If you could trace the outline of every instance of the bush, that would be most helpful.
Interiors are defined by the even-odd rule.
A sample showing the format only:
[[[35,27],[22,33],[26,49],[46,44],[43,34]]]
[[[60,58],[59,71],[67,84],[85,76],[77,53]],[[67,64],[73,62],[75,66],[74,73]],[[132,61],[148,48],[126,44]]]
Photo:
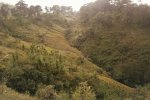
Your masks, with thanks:
[[[87,82],[84,82],[80,83],[80,84],[73,93],[72,98],[74,100],[96,100],[95,94],[92,90],[90,86],[88,86]]]
[[[65,91],[70,89],[73,83],[74,79],[75,78],[70,77],[66,71],[63,65],[64,60],[62,56],[58,53],[60,52],[54,51],[48,52],[44,47],[35,45],[32,45],[28,50],[27,48],[23,51],[25,51],[25,55],[20,55],[19,52],[14,53],[10,62],[10,70],[8,70],[9,74],[9,77],[7,82],[7,86],[12,88],[18,91],[23,93],[28,92],[32,95],[34,95],[36,92],[38,88],[38,85],[42,83],[42,84],[49,85],[49,84],[54,85],[56,90],[59,91],[63,90]],[[24,56],[26,57],[21,57]]]
[[[45,87],[38,90],[36,94],[36,96],[40,98],[42,100],[57,100],[55,99],[59,96],[58,95],[54,89],[55,88],[51,85],[49,85]]]

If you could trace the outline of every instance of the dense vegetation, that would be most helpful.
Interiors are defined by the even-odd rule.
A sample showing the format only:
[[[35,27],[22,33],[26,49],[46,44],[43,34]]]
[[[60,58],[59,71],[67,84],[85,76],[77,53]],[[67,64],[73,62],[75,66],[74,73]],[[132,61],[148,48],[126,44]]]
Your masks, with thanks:
[[[96,2],[87,4],[87,5],[82,6],[79,13],[79,17],[77,25],[72,27],[72,29],[69,29],[67,33],[67,37],[76,37],[71,39],[75,47],[79,48],[84,54],[86,56],[94,63],[108,71],[113,78],[121,82],[130,86],[135,87],[138,85],[142,85],[146,84],[150,82],[150,46],[150,33],[149,35],[150,29],[149,30],[150,22],[150,6],[148,5],[142,5],[144,4],[138,5],[133,3],[129,0],[97,0]]]
[[[71,7],[54,5],[53,7],[45,7],[45,13],[42,10],[40,5],[27,7],[29,6],[22,0],[21,0],[14,6],[6,4],[0,4],[0,99],[13,100],[11,99],[24,100],[36,99],[45,100],[117,100],[129,99],[134,100],[143,100],[149,98],[149,84],[145,85],[144,87],[132,88],[126,85],[120,83],[112,79],[110,75],[121,82],[135,87],[135,85],[143,85],[149,82],[149,73],[148,69],[149,63],[149,34],[148,36],[149,29],[143,25],[149,25],[148,21],[140,21],[141,24],[137,24],[127,27],[129,24],[122,20],[122,16],[127,20],[124,14],[119,13],[118,9],[122,10],[117,6],[122,5],[120,7],[126,11],[125,7],[121,7],[129,5],[136,10],[140,7],[138,6],[133,7],[131,3],[125,4],[121,4],[117,2],[111,2],[108,0],[99,0],[94,3],[91,3],[82,7],[80,13],[80,20],[77,13],[73,12]],[[81,52],[69,45],[64,36],[74,41],[74,45],[83,52],[86,57],[83,56]],[[90,62],[90,60],[101,67],[99,67]],[[109,72],[108,73],[101,68],[103,68]],[[133,12],[127,7],[131,13]],[[149,18],[147,14],[145,18]],[[139,21],[140,19],[136,19],[134,20]],[[22,94],[15,93],[17,92],[22,93]],[[67,34],[63,34],[67,31]]]

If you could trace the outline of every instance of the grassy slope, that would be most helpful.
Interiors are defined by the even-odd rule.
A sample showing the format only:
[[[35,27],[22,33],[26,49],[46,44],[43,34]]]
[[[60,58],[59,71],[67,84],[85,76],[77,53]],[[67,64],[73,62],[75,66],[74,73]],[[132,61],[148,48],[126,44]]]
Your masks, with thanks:
[[[3,100],[36,100],[37,98],[29,96],[30,95],[24,94],[20,94],[11,89],[6,87],[7,86],[0,85],[0,90],[1,88],[0,92],[4,91],[3,92],[3,94],[0,93],[0,99]]]
[[[128,87],[128,86],[123,84],[111,79],[112,78],[108,78],[104,76],[99,76],[99,79],[115,87],[115,88],[119,88],[125,90],[125,91],[134,92],[136,90],[134,88]]]
[[[82,76],[82,75],[87,77],[93,75],[95,72],[99,77],[99,79],[107,84],[112,86],[112,87],[124,90],[127,92],[133,92],[134,90],[134,89],[124,85],[110,78],[107,77],[109,77],[106,72],[92,63],[87,60],[87,59],[83,57],[82,53],[76,49],[70,46],[68,42],[64,37],[63,31],[64,33],[65,29],[56,25],[53,27],[49,29],[48,27],[43,27],[33,24],[30,25],[30,26],[23,28],[25,27],[19,27],[16,29],[14,30],[18,33],[24,33],[25,37],[24,39],[18,38],[13,37],[3,32],[0,32],[0,59],[0,67],[7,67],[5,66],[8,60],[11,55],[11,53],[17,51],[15,50],[20,50],[18,51],[22,52],[20,48],[23,44],[24,45],[27,47],[28,47],[33,43],[38,41],[39,42],[39,44],[44,44],[48,51],[49,50],[58,50],[62,55],[66,56],[68,63],[66,63],[66,66],[76,67],[79,69],[78,72],[74,73],[71,74],[73,75],[77,75]],[[28,96],[24,98],[24,95],[19,94],[14,91],[11,90],[7,88],[5,89],[9,92],[7,92],[0,95],[0,99],[1,98],[5,99],[10,100],[10,98],[15,97],[19,99],[20,100],[24,100],[27,98],[29,98],[28,100],[30,100],[30,97],[28,97]],[[77,66],[75,62],[78,58],[84,58],[84,63],[82,64]],[[40,33],[40,36],[42,37],[38,38]],[[43,41],[41,42],[40,43],[39,41]],[[71,61],[71,66],[70,64]],[[37,39],[41,39],[39,40]]]

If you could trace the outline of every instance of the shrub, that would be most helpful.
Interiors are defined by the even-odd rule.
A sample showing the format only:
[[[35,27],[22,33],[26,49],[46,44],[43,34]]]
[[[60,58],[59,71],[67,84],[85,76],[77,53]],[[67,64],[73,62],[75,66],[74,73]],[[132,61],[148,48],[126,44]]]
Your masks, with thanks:
[[[87,82],[84,82],[80,83],[80,84],[73,93],[72,98],[74,100],[96,100],[95,94],[92,90],[90,86],[88,86]]]
[[[38,90],[36,94],[36,96],[37,96],[42,100],[56,100],[56,99],[58,95],[54,89],[55,88],[51,85],[49,85],[45,87]]]

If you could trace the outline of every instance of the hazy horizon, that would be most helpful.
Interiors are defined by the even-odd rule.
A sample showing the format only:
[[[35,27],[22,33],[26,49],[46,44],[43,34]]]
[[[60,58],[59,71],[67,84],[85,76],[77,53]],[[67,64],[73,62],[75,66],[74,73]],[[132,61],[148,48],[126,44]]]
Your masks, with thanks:
[[[78,11],[82,5],[83,6],[85,4],[89,3],[90,2],[97,1],[95,0],[24,0],[26,4],[27,3],[30,7],[30,5],[38,5],[42,6],[43,9],[45,6],[51,7],[53,5],[68,6],[72,6],[72,8],[76,11]],[[6,0],[8,1],[4,0],[0,0],[0,2],[7,3],[14,5],[20,0]],[[132,0],[135,2],[142,1],[142,3],[145,3],[150,4],[150,0]]]
[[[51,7],[50,6],[54,5],[67,6],[72,6],[72,8],[76,11],[78,11],[82,5],[86,4],[90,2],[97,1],[95,0],[24,0],[26,4],[27,3],[30,7],[30,5],[38,5],[42,6],[43,9],[45,6]],[[4,0],[0,0],[0,2],[7,3],[14,5],[20,0],[6,0],[8,1]]]

